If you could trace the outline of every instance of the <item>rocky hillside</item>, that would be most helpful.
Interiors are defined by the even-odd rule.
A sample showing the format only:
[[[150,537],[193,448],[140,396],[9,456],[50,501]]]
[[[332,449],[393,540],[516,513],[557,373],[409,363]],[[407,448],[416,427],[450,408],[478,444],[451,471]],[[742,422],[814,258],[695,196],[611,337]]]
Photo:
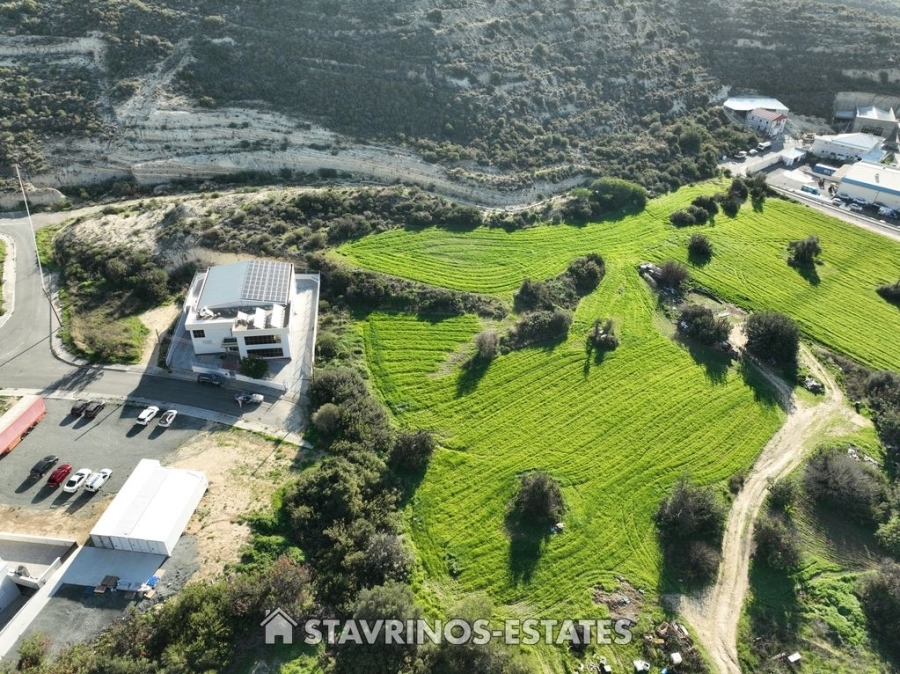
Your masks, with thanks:
[[[733,88],[778,96],[799,113],[826,115],[836,89],[889,90],[894,73],[887,44],[900,23],[895,17],[812,1],[717,3],[700,0],[565,0],[557,4],[524,0],[323,0],[240,3],[228,0],[85,3],[72,0],[13,0],[1,3],[0,67],[4,68],[0,104],[0,165],[17,161],[46,179],[35,184],[74,184],[133,174],[146,182],[235,170],[302,171],[324,166],[375,175],[358,161],[341,164],[327,159],[368,144],[388,150],[363,157],[373,167],[382,167],[388,157],[401,158],[393,177],[421,183],[467,178],[482,182],[513,174],[512,187],[533,186],[535,177],[553,184],[587,171],[631,177],[658,192],[711,174],[718,154],[747,141],[724,129],[718,115],[698,112]],[[704,127],[686,143],[684,122]],[[421,161],[442,166],[439,171],[421,171]]]

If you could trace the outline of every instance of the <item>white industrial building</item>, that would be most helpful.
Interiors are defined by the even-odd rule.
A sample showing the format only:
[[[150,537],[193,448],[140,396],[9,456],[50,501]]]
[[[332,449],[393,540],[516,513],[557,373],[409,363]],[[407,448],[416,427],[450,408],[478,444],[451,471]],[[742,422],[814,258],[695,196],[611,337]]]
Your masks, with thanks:
[[[749,128],[767,137],[774,137],[783,132],[788,119],[787,115],[782,112],[769,110],[761,108],[756,108],[746,114],[745,125]]]
[[[156,460],[142,459],[90,533],[92,545],[103,548],[158,554],[169,556],[173,550],[208,486],[205,473],[164,467]]]
[[[893,109],[885,109],[870,105],[871,106],[858,107],[855,116],[852,127],[852,131],[864,133],[885,138],[889,138],[897,132],[898,121]]]
[[[194,351],[197,355],[224,353],[237,353],[240,357],[275,358],[291,358],[290,342],[292,306],[296,290],[294,266],[290,263],[252,260],[212,267],[196,276],[187,300],[185,328],[191,338]]]
[[[855,199],[897,210],[900,209],[900,169],[863,161],[850,166],[840,179],[837,196],[851,199]]]
[[[846,134],[816,136],[810,149],[811,153],[819,157],[834,159],[841,161],[858,161],[875,153],[879,153],[883,141],[880,137],[865,133],[850,133]]]

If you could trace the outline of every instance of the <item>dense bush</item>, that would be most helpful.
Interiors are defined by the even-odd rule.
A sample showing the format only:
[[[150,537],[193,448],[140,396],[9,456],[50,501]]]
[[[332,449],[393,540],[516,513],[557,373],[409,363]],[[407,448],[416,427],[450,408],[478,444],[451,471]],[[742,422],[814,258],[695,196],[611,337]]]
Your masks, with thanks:
[[[672,260],[668,260],[659,265],[659,272],[657,276],[657,282],[662,286],[674,290],[680,290],[682,286],[689,277],[689,273],[686,267],[680,263]]]
[[[600,178],[590,185],[591,200],[593,215],[597,216],[624,210],[631,212],[641,212],[646,205],[648,198],[647,190],[642,186],[629,181],[616,178]]]
[[[477,334],[474,338],[476,350],[473,356],[474,359],[483,363],[489,362],[496,357],[499,345],[499,336],[495,330],[486,330]]]
[[[814,264],[817,258],[821,253],[821,247],[818,237],[814,235],[810,235],[806,239],[790,241],[788,245],[788,249],[790,254],[789,263],[798,266],[808,266]]]
[[[708,213],[710,217],[714,216],[719,212],[719,208],[716,197],[712,195],[701,195],[692,200],[692,205],[702,208]]]
[[[898,281],[892,284],[885,284],[878,286],[876,290],[879,295],[886,300],[895,303],[900,303],[900,279]]]
[[[795,529],[780,516],[764,515],[755,522],[753,531],[754,551],[754,559],[759,562],[773,569],[782,570],[794,568],[799,564],[800,558],[799,540]]]
[[[592,329],[587,339],[587,343],[589,350],[596,350],[600,352],[615,350],[619,345],[618,337],[616,336],[614,322],[610,319],[603,320],[598,318],[594,322]]]
[[[795,363],[799,347],[799,330],[794,322],[788,317],[780,313],[768,311],[762,311],[751,315],[745,323],[744,330],[747,337],[746,349],[760,358],[773,360],[777,362],[789,364]]]
[[[676,227],[683,227],[696,224],[696,222],[692,214],[691,214],[685,210],[678,210],[669,215],[669,222]]]
[[[405,431],[398,434],[390,453],[388,461],[391,469],[413,473],[421,473],[427,468],[435,448],[435,442],[431,432],[421,430],[413,432]]]
[[[776,481],[770,481],[768,487],[769,491],[767,504],[770,510],[777,512],[789,512],[792,508],[797,499],[799,488],[797,481],[789,476]]]
[[[343,302],[352,307],[367,311],[385,310],[440,315],[460,315],[472,313],[489,318],[504,318],[508,308],[498,299],[472,293],[449,290],[364,270],[341,266],[321,254],[314,254],[307,260],[311,268],[319,270],[322,276],[322,299],[332,302]]]
[[[877,574],[866,581],[861,592],[861,604],[867,619],[869,629],[877,638],[881,647],[895,658],[900,658],[900,641],[896,638],[900,630],[900,565],[893,562],[885,562],[880,568]]]
[[[605,262],[602,257],[595,253],[591,253],[585,256],[577,258],[570,263],[565,272],[556,277],[542,281],[536,281],[526,278],[514,296],[514,309],[518,312],[541,310],[549,311],[557,308],[574,309],[577,305],[579,298],[595,290],[606,273]]]
[[[552,311],[537,311],[524,314],[510,330],[505,341],[508,346],[515,349],[534,344],[546,342],[551,342],[564,339],[572,322],[572,314],[560,309],[556,309]]]
[[[717,318],[710,308],[699,305],[688,305],[682,311],[678,319],[678,328],[685,334],[703,344],[710,345],[728,340],[731,328],[727,318]]]
[[[259,358],[241,358],[239,364],[239,374],[256,379],[263,379],[269,370],[269,366],[266,360]]]
[[[713,256],[713,249],[710,239],[704,235],[698,234],[693,234],[690,238],[687,245],[689,257],[692,261],[707,261]]]
[[[884,487],[880,476],[863,462],[855,459],[840,447],[826,447],[819,448],[815,455],[806,463],[803,476],[803,487],[807,494],[819,504],[828,506],[865,523],[874,522],[878,515],[878,509],[884,498]]]
[[[705,541],[717,547],[721,544],[727,510],[711,488],[699,486],[686,477],[682,477],[675,485],[669,495],[662,499],[655,515],[655,520],[660,538],[664,544],[683,543],[693,540]]]
[[[509,505],[508,511],[510,518],[521,525],[542,529],[560,521],[565,511],[565,506],[560,488],[557,482],[546,473],[539,471],[534,471],[522,475],[515,495]]]

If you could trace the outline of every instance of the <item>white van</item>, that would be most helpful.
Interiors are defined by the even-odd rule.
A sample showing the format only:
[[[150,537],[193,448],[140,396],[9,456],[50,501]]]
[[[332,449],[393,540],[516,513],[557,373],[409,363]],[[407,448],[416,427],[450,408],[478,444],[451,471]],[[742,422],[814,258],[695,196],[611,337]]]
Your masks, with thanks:
[[[756,148],[758,152],[765,152],[771,149],[772,143],[768,141],[764,141],[759,143]]]

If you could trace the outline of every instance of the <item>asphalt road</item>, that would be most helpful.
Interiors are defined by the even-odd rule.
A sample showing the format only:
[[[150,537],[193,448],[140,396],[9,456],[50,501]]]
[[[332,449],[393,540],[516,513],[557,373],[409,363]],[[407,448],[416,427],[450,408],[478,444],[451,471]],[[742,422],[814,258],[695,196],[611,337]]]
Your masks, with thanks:
[[[234,391],[225,389],[215,390],[166,375],[157,375],[131,369],[88,365],[82,366],[74,365],[54,355],[51,350],[50,335],[59,332],[59,323],[42,289],[37,263],[37,254],[27,217],[0,215],[0,232],[13,239],[16,255],[14,309],[0,328],[0,388],[15,389],[36,389],[45,394],[61,392],[84,396],[142,398],[171,405],[200,408],[235,418],[258,413],[262,422],[278,429],[292,413],[295,404],[282,401],[276,410],[270,398],[258,408],[239,410],[232,397]],[[33,219],[36,228],[65,221],[82,212],[34,214]]]

